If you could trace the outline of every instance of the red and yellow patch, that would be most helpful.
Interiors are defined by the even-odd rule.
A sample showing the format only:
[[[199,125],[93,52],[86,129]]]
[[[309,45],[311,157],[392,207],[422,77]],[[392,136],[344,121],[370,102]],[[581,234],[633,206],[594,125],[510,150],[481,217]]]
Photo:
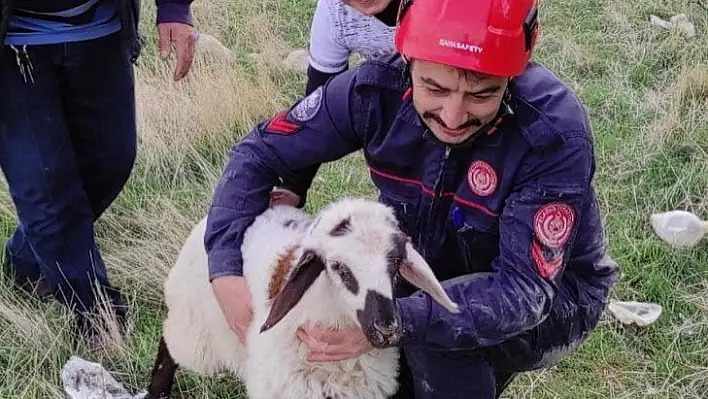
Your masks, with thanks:
[[[289,135],[293,134],[302,129],[302,125],[293,122],[286,119],[288,111],[281,111],[274,116],[266,125],[264,129],[266,132],[284,135]]]
[[[574,226],[576,222],[576,214],[572,206],[566,203],[558,202],[553,202],[542,206],[536,211],[533,221],[533,230],[535,238],[531,247],[531,256],[541,276],[547,279],[550,279],[556,276],[562,265],[565,251],[564,247],[570,238]]]

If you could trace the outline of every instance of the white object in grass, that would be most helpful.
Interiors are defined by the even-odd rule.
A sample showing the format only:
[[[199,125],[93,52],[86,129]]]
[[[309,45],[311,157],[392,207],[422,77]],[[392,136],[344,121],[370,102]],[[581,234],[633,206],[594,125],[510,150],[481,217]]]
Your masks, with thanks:
[[[650,218],[651,225],[658,237],[674,247],[689,248],[696,246],[703,238],[708,230],[708,221],[704,221],[694,214],[690,212],[678,210],[653,214]]]

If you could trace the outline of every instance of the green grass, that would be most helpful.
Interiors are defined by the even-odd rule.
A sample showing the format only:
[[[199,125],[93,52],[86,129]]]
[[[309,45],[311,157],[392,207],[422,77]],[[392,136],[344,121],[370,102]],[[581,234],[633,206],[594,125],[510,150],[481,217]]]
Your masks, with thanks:
[[[708,219],[708,12],[691,1],[649,1],[572,0],[564,2],[542,1],[542,35],[537,60],[551,68],[580,94],[591,112],[596,140],[597,186],[613,256],[622,267],[622,277],[612,294],[617,299],[659,302],[665,310],[658,322],[645,328],[623,326],[608,315],[587,342],[553,369],[521,376],[513,384],[507,397],[534,398],[700,398],[708,391],[708,244],[689,250],[670,249],[652,233],[649,223],[650,213],[683,208]],[[61,397],[60,373],[63,363],[73,354],[104,363],[127,387],[142,388],[148,380],[164,314],[162,282],[192,224],[206,211],[214,182],[220,173],[228,148],[258,120],[291,103],[304,88],[304,75],[284,71],[277,65],[290,49],[305,46],[315,2],[308,0],[282,0],[268,2],[196,1],[194,8],[200,31],[217,37],[236,53],[239,64],[230,66],[199,56],[187,81],[175,86],[168,80],[172,65],[155,58],[154,6],[144,1],[143,25],[147,41],[137,72],[141,136],[139,160],[129,185],[97,225],[98,240],[108,262],[112,279],[125,290],[136,325],[126,341],[110,352],[91,353],[83,346],[70,343],[67,314],[56,305],[38,303],[15,295],[6,280],[0,286],[0,368],[5,372],[0,384],[0,397],[52,398]],[[308,210],[316,210],[327,202],[347,194],[375,195],[360,156],[356,154],[321,168],[309,197]],[[239,398],[238,384],[224,377],[210,379],[180,372],[175,387],[176,397]],[[666,18],[684,12],[696,26],[697,37],[690,39],[649,26],[650,13]],[[15,225],[14,208],[5,191],[0,199],[0,232],[7,238]],[[263,52],[261,61],[254,61],[251,52]]]

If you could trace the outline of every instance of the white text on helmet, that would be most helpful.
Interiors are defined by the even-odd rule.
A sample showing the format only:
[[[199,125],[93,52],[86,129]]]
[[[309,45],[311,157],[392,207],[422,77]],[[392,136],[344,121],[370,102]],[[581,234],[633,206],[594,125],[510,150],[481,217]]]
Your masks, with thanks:
[[[445,47],[454,48],[468,51],[472,53],[476,53],[478,54],[482,53],[483,49],[481,47],[467,43],[465,43],[444,39],[439,39],[439,45]]]

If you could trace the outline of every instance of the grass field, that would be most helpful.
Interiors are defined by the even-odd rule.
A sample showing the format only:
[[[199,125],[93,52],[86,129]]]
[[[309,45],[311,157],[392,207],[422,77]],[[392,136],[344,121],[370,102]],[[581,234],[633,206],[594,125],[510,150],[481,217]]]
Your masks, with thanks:
[[[654,212],[684,208],[708,219],[708,4],[694,1],[545,0],[542,5],[542,35],[537,58],[577,90],[590,109],[594,125],[598,166],[596,180],[611,245],[611,255],[621,264],[623,275],[612,296],[619,299],[659,302],[665,310],[658,322],[646,328],[625,327],[608,316],[580,350],[551,370],[520,376],[506,396],[517,398],[705,398],[708,391],[708,244],[691,250],[672,250],[653,235],[647,218]],[[282,70],[280,61],[291,50],[305,45],[315,3],[311,0],[282,0],[263,2],[236,0],[196,1],[193,8],[200,31],[217,37],[236,54],[238,62],[232,66],[201,53],[187,80],[175,86],[171,82],[172,63],[164,63],[155,56],[154,5],[144,1],[143,21],[147,42],[136,73],[140,137],[139,160],[129,185],[96,227],[112,280],[124,289],[136,322],[126,342],[116,341],[110,351],[90,354],[84,346],[73,346],[69,338],[68,315],[56,305],[44,304],[17,297],[5,280],[0,287],[0,398],[63,398],[60,375],[63,364],[72,354],[103,363],[119,381],[132,388],[142,388],[148,380],[163,317],[162,282],[192,224],[205,213],[228,148],[257,121],[292,102],[304,88],[304,75]],[[321,168],[310,196],[310,211],[346,194],[373,195],[373,189],[358,154]],[[182,398],[241,398],[236,384],[226,378],[206,379],[181,372],[175,389]],[[665,17],[685,12],[696,27],[697,37],[690,39],[649,26],[649,14]],[[0,227],[5,238],[15,227],[14,209],[5,189],[0,195]]]

